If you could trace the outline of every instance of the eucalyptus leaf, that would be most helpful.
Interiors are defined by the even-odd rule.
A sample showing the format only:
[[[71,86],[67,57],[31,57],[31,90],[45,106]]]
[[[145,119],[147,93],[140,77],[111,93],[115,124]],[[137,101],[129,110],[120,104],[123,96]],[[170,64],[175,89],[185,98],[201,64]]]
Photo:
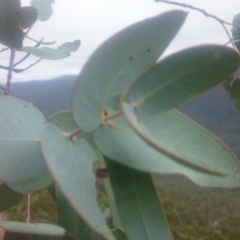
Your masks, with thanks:
[[[232,36],[233,40],[238,40],[240,40],[240,27],[239,25],[237,26],[238,25],[232,27],[234,28],[231,29],[232,33]],[[238,13],[238,14],[234,16],[232,23],[235,24],[240,24],[240,13]],[[239,51],[240,51],[240,41],[235,42],[235,41],[234,42],[234,44]]]
[[[51,183],[51,179],[41,152],[40,145],[40,136],[41,130],[45,122],[45,119],[41,112],[30,103],[10,96],[1,96],[0,99],[0,154],[1,161],[0,162],[0,179],[4,181],[8,184],[30,184],[34,182],[41,182],[37,189],[46,187]],[[46,178],[46,182],[43,178],[44,175]]]
[[[49,123],[51,123],[57,126],[62,130],[60,131],[68,132],[68,133],[72,132],[77,129],[78,129],[78,127],[74,121],[72,111],[60,111],[62,112],[58,112],[50,116],[48,120],[46,121]],[[92,134],[81,131],[80,133],[76,135],[79,139],[84,138],[92,147],[96,147],[92,137]]]
[[[19,0],[0,0],[0,30],[0,43],[9,47],[10,48],[20,48],[22,47],[23,37],[23,32],[19,25],[21,18],[20,9],[21,5],[21,1]]]
[[[70,233],[71,237],[66,237],[63,239],[72,239],[70,238],[79,239],[98,240],[98,234],[92,231],[92,229],[82,220],[63,195],[58,187],[56,187],[56,201],[58,208],[58,212],[59,226],[63,227],[65,229]]]
[[[150,174],[132,169],[116,163],[111,160],[107,160],[107,166],[117,206],[122,223],[129,240],[151,240],[160,239],[169,240],[173,240],[172,236],[156,193]]]
[[[187,13],[182,11],[177,10],[164,13],[152,18],[147,19],[132,25],[117,33],[98,48],[90,58],[84,67],[77,79],[72,97],[72,107],[74,118],[77,124],[83,131],[90,132],[96,129],[101,123],[106,109],[114,96],[125,89],[132,81],[136,79],[147,69],[155,63],[168,46],[178,32],[185,20]]]
[[[138,112],[142,112],[145,114],[154,114],[168,110],[185,101],[213,87],[231,76],[237,69],[240,63],[240,57],[238,53],[232,49],[219,45],[203,45],[180,51],[169,56],[151,68],[144,74],[133,84],[132,84],[128,94],[129,102],[136,108]]]
[[[40,58],[51,60],[59,60],[67,57],[70,56],[70,53],[75,51],[79,48],[80,44],[80,40],[76,40],[72,42],[67,42],[63,44],[56,49],[45,47],[40,48],[34,47],[23,47],[22,50],[24,51]]]
[[[236,78],[238,79],[234,79],[234,81],[229,81],[227,82],[223,85],[226,90],[229,91],[230,95],[231,98],[235,100],[235,105],[237,109],[238,112],[240,112],[240,78]]]
[[[2,240],[62,240],[62,237],[58,236],[51,236],[35,235],[23,234],[19,233],[5,232],[4,239]]]
[[[56,3],[55,2],[55,0],[31,0],[30,3],[31,6],[37,9],[38,13],[38,19],[41,21],[47,21],[51,16],[53,12],[52,8],[52,4]]]
[[[189,167],[191,167],[204,172],[210,173],[221,176],[228,175],[222,171],[218,170],[217,164],[212,166],[211,167],[211,162],[209,165],[209,160],[204,163],[201,164],[202,160],[201,159],[197,159],[196,156],[189,156],[185,153],[180,153],[175,149],[167,146],[163,144],[163,145],[156,140],[147,129],[147,127],[138,119],[136,114],[135,113],[135,109],[133,108],[128,104],[124,102],[123,102],[121,106],[122,111],[124,117],[129,124],[142,139],[149,143],[161,152],[169,157],[182,163]]]
[[[24,29],[28,28],[29,27],[36,21],[37,17],[37,12],[35,8],[28,6],[23,6],[25,7],[21,7],[21,19],[20,24],[19,22],[21,28]]]
[[[58,226],[52,224],[40,223],[29,223],[17,222],[5,221],[1,221],[0,223],[0,227],[7,231],[15,233],[30,234],[34,234],[52,236],[63,236],[66,234],[66,230]]]
[[[186,155],[198,163],[220,171],[228,176],[218,176],[205,172],[200,169],[190,167],[184,163],[168,156],[144,140],[133,130],[122,116],[117,117],[108,122],[108,125],[104,125],[98,128],[94,134],[94,139],[97,146],[102,153],[112,159],[129,167],[148,172],[155,173],[161,173],[170,174],[168,173],[182,174],[189,178],[195,183],[202,186],[213,187],[236,187],[240,185],[240,169],[239,160],[229,148],[217,138],[197,124],[174,109],[163,113],[151,116],[141,116],[140,120],[147,128],[150,133],[159,143],[173,151]]]
[[[112,231],[114,235],[117,240],[128,240],[127,236],[126,235],[121,229],[117,228],[113,230]]]
[[[72,140],[66,137],[66,135],[60,131],[60,129],[52,124],[47,124],[44,128],[42,133],[41,142],[43,152],[45,159],[55,181],[65,196],[76,211],[92,229],[107,239],[114,239],[106,224],[97,202],[97,195],[95,187],[95,177],[92,170],[93,163],[97,158],[94,152],[88,143],[82,139],[72,138]]]
[[[15,205],[22,200],[24,196],[21,194],[14,191],[5,184],[1,184],[0,187],[0,212],[3,212]]]
[[[35,181],[32,181],[28,183],[16,184],[18,183],[7,183],[8,186],[15,191],[19,193],[26,194],[29,192],[35,191],[39,190],[43,188],[43,186],[45,187],[50,185],[52,181],[51,175],[50,175],[48,171],[45,171],[39,179]]]
[[[108,198],[108,202],[110,210],[110,213],[112,218],[113,226],[116,228],[121,228],[122,226],[121,220],[120,219],[118,213],[114,196],[112,187],[110,181],[108,177],[104,178],[103,179],[103,180],[106,191]],[[96,150],[96,153],[98,157],[98,161],[101,169],[106,169],[106,166],[104,158],[102,154],[99,150]]]

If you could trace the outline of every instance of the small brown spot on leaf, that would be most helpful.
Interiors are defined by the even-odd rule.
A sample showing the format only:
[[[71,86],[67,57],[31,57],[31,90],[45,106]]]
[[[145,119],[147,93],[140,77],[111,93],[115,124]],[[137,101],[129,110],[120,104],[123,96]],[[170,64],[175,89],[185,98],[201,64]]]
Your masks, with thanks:
[[[148,47],[147,52],[150,52],[152,50],[149,48]]]
[[[108,176],[108,174],[107,169],[98,169],[96,172],[96,176],[99,178],[107,178]]]
[[[129,62],[133,61],[134,57],[133,59],[133,56],[130,56],[128,60],[129,60]]]

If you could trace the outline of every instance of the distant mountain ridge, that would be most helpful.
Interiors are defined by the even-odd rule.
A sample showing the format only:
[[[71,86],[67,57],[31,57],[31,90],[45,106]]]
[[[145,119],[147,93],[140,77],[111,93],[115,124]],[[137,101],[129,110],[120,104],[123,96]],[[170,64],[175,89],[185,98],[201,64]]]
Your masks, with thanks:
[[[75,75],[67,75],[60,77],[49,80],[37,81],[22,82],[12,83],[11,88],[11,95],[25,100],[31,102],[47,117],[54,113],[62,110],[66,110],[70,109],[70,99],[76,77]],[[4,91],[0,91],[0,95],[2,95]]]
[[[229,93],[220,85],[219,85],[212,89],[211,89],[203,94],[192,99],[177,107],[178,109],[184,113],[220,138],[234,150],[240,157],[240,114],[238,113],[233,101],[230,97]],[[75,83],[76,76],[70,75],[60,77],[50,80],[12,83],[11,95],[18,97],[31,102],[47,117],[56,112],[70,109],[71,94]],[[0,95],[4,92],[1,90]]]

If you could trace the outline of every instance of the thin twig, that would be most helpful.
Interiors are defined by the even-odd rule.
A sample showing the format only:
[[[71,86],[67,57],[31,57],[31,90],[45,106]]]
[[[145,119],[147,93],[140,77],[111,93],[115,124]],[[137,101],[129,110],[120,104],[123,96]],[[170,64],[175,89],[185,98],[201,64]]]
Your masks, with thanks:
[[[4,92],[6,88],[4,86],[0,85],[0,89],[4,90]]]
[[[183,3],[175,2],[176,1],[160,0],[154,0],[157,2],[161,2],[174,5],[180,6],[191,9],[201,12],[203,14],[207,17],[213,18],[213,19],[217,20],[217,21],[227,25],[236,26],[240,25],[239,24],[235,24],[227,22],[221,19],[214,15],[210,14],[205,11],[205,9],[202,9],[195,7],[194,6]]]
[[[58,41],[45,42],[41,41],[41,44],[44,45],[52,45],[56,43]],[[26,38],[30,39],[32,41],[39,43],[39,41],[32,38],[28,36]]]
[[[15,49],[11,49],[11,53],[9,67],[7,77],[7,82],[5,91],[5,95],[8,95],[10,92],[10,88],[12,76],[13,67],[15,55],[16,50]]]
[[[30,223],[31,208],[31,194],[32,193],[28,192],[27,197],[27,201],[26,216],[26,223]]]
[[[4,48],[0,50],[0,53],[5,51],[9,49],[10,48]]]
[[[21,69],[14,68],[13,71],[13,72],[18,73],[22,72],[26,70],[27,70],[35,65],[43,59],[41,58],[39,59],[35,62],[34,63],[29,65],[28,67]]]
[[[27,54],[21,59],[13,65],[14,67],[18,65],[28,58],[31,54],[29,53]],[[43,41],[43,37],[42,39],[33,47],[37,47],[40,46]]]
[[[16,73],[19,73],[24,71],[27,70],[35,65],[43,59],[41,58],[39,59],[35,62],[34,63],[29,65],[28,67],[20,69],[16,68],[13,68],[12,71]],[[4,66],[0,65],[0,69],[9,70],[9,67]]]
[[[114,113],[105,117],[102,119],[104,123],[105,122],[106,122],[111,119],[121,115],[123,113],[120,111],[118,111]]]
[[[69,133],[67,134],[69,135],[67,135],[70,140],[75,136],[81,132],[81,129],[77,128],[79,129],[76,129],[73,131]]]
[[[231,42],[232,39],[227,29],[224,24],[232,26],[239,26],[239,24],[236,24],[225,21],[221,19],[216,16],[209,13],[204,10],[206,9],[201,9],[188,4],[176,2],[175,1],[161,0],[154,0],[157,2],[161,2],[173,5],[182,6],[180,7],[188,8],[194,10],[195,10],[201,13],[207,17],[213,18],[214,19],[220,23],[227,35]],[[234,44],[232,42],[233,47],[236,49]]]

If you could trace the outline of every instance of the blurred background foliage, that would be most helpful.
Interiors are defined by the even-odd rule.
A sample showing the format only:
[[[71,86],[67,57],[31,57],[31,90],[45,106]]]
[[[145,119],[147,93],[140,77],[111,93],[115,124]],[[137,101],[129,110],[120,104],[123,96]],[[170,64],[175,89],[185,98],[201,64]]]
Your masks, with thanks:
[[[240,203],[239,198],[240,192],[240,188],[228,189],[204,188],[197,186],[185,177],[178,175],[153,175],[157,193],[162,204],[167,219],[175,240],[240,240]],[[31,222],[43,219],[53,223],[57,223],[57,208],[54,200],[47,190],[46,189],[36,192],[32,195],[31,214]],[[26,199],[23,200],[7,211],[7,216],[8,220],[12,220],[25,221],[26,207]],[[96,186],[98,190],[98,198],[100,206],[103,211],[108,207],[108,200],[104,188],[103,181],[100,179],[96,181]]]

